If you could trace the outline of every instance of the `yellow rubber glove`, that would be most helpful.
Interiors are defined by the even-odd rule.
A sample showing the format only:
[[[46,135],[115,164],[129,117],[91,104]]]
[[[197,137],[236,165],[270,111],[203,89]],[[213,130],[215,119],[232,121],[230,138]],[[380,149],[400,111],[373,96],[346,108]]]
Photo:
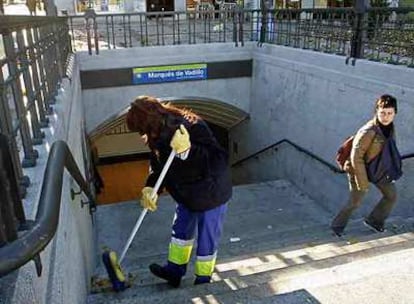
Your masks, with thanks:
[[[191,148],[191,146],[190,137],[188,132],[184,125],[180,125],[180,128],[176,130],[172,139],[170,143],[171,148],[175,151],[176,155],[184,152]]]
[[[152,187],[144,187],[142,190],[142,194],[140,202],[142,207],[145,208],[146,208],[151,211],[155,211],[157,208],[157,201],[158,197],[157,193],[153,198],[151,196],[153,189]]]

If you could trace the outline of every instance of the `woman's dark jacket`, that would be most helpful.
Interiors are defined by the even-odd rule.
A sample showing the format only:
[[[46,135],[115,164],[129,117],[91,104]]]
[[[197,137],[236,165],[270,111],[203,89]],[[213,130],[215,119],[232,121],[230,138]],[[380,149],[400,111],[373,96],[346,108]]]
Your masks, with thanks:
[[[161,133],[160,138],[156,143],[156,147],[151,152],[151,172],[146,182],[146,186],[153,187],[171,151],[170,142],[175,131],[181,122],[186,127],[190,136],[191,148],[188,156],[185,160],[175,157],[165,177],[161,188],[165,187],[172,197],[179,203],[183,204],[189,209],[193,211],[205,211],[216,207],[227,202],[230,198],[232,194],[232,185],[227,152],[221,147],[204,121],[200,120],[192,124],[183,118],[178,121],[176,120],[167,122],[167,124],[175,124],[174,132],[166,127]]]

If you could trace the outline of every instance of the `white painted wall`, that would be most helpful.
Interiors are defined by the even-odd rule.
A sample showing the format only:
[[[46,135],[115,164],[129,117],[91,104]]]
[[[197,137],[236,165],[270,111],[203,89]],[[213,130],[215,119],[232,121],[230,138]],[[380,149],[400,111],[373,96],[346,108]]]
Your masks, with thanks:
[[[333,164],[336,151],[343,139],[354,132],[367,120],[373,116],[373,105],[377,97],[386,93],[396,96],[399,102],[399,112],[396,119],[396,125],[398,132],[398,144],[402,153],[414,152],[414,143],[412,135],[414,128],[414,103],[412,99],[414,91],[414,69],[362,60],[358,60],[355,66],[345,64],[345,58],[333,55],[272,45],[266,45],[253,51],[254,67],[252,82],[252,97],[249,112],[251,119],[231,132],[231,139],[239,144],[238,155],[232,154],[233,161],[237,161],[282,139],[287,138]],[[345,175],[336,175],[297,151],[283,145],[275,155],[270,153],[274,166],[263,160],[251,167],[250,177],[256,179],[273,170],[276,177],[285,177],[295,183],[304,191],[331,210],[339,210],[339,205],[344,203],[347,190]],[[414,208],[410,202],[414,194],[408,187],[414,182],[414,159],[404,161],[405,176],[398,182],[400,197],[398,206],[401,214],[414,214]],[[370,191],[372,201],[377,198],[377,191]]]

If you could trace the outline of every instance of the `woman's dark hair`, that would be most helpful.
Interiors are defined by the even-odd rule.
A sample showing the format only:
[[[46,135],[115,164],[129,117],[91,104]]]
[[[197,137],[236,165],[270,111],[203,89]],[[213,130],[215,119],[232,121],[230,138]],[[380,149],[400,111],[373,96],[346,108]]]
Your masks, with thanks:
[[[385,94],[378,98],[375,104],[375,110],[377,110],[379,108],[394,108],[396,114],[397,112],[397,99],[391,95]]]
[[[161,132],[167,128],[171,136],[179,126],[173,122],[182,122],[182,119],[186,119],[191,124],[195,123],[199,118],[197,115],[189,110],[177,108],[168,103],[161,103],[157,98],[150,96],[139,96],[131,103],[131,107],[126,116],[126,121],[128,129],[134,132],[138,132],[142,135],[146,135],[148,143],[151,149],[156,139],[159,138]]]

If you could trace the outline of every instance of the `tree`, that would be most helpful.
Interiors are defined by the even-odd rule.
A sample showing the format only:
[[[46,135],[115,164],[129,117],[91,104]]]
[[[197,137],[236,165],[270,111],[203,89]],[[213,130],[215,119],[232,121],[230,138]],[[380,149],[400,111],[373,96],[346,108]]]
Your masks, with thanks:
[[[389,6],[389,2],[386,0],[370,0],[370,3],[371,7],[387,7]]]
[[[384,22],[386,21],[390,14],[390,12],[380,11],[379,11],[373,10],[375,11],[370,11],[368,14],[368,28],[367,32],[369,41],[375,37],[375,34],[379,32]],[[386,0],[370,0],[370,4],[372,8],[385,8],[389,7],[389,2]]]

